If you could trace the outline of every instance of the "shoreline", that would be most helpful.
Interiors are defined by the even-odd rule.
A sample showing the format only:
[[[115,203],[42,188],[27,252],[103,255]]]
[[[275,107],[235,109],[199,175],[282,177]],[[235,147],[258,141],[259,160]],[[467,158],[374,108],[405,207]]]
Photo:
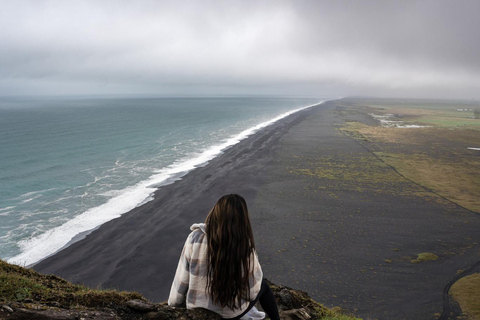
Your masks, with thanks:
[[[305,107],[258,130],[236,144],[228,147],[218,156],[212,159],[205,165],[197,167],[178,180],[154,191],[152,200],[137,207],[117,218],[106,222],[77,242],[36,263],[33,267],[37,271],[56,274],[75,283],[82,283],[94,287],[99,286],[126,290],[139,291],[151,300],[158,301],[166,299],[184,241],[189,232],[190,225],[204,220],[208,211],[223,193],[238,193],[243,195],[249,204],[254,203],[255,191],[261,183],[261,170],[272,160],[273,152],[285,131],[315,109],[324,106],[323,102],[316,105]],[[123,281],[124,275],[129,273],[128,268],[118,268],[119,264],[127,263],[135,257],[136,240],[152,248],[151,253],[160,246],[157,241],[168,247],[163,253],[169,257],[159,274],[154,270],[148,270],[158,283],[167,283],[162,290],[158,290],[158,285],[151,285],[147,291],[134,280]],[[151,268],[158,264],[158,257],[154,257]],[[108,262],[96,255],[101,254],[108,256]],[[141,237],[148,230],[150,235]],[[87,266],[84,260],[90,260]],[[189,204],[196,209],[191,210]],[[97,271],[105,267],[103,272]],[[142,219],[148,219],[145,223]]]
[[[182,179],[155,192],[155,200],[107,223],[81,241],[36,265],[34,269],[46,273],[54,273],[75,283],[140,292],[153,301],[166,301],[182,247],[192,223],[201,222],[219,197],[227,193],[239,193],[247,199],[259,257],[266,278],[275,283],[306,291],[315,300],[329,307],[339,306],[356,312],[357,317],[388,319],[436,319],[442,311],[444,287],[457,275],[458,270],[466,270],[479,260],[480,254],[470,239],[477,239],[480,217],[455,205],[438,202],[435,195],[400,176],[376,158],[371,150],[379,146],[366,141],[359,142],[338,130],[347,121],[374,122],[367,114],[340,111],[338,99],[291,115],[245,139],[205,166],[192,171]],[[439,260],[417,263],[411,262],[419,253],[432,252],[439,256]]]
[[[109,199],[104,203],[89,209],[72,219],[61,225],[49,230],[45,233],[31,240],[35,245],[31,246],[7,261],[11,263],[32,267],[47,258],[67,248],[74,243],[84,239],[89,234],[99,228],[102,224],[120,217],[124,214],[154,199],[154,195],[157,190],[185,177],[188,173],[200,167],[204,167],[215,158],[220,156],[228,149],[234,146],[243,140],[290,115],[323,103],[325,101],[320,101],[314,104],[308,105],[278,114],[272,118],[219,141],[214,145],[207,148],[192,158],[181,158],[172,164],[161,169],[156,173],[132,186],[128,186],[121,190],[121,194]],[[127,203],[122,198],[134,196],[134,200]],[[92,220],[93,213],[102,217]],[[72,237],[68,237],[67,231],[72,235],[72,231],[77,233]],[[101,210],[107,211],[109,215],[101,214]]]

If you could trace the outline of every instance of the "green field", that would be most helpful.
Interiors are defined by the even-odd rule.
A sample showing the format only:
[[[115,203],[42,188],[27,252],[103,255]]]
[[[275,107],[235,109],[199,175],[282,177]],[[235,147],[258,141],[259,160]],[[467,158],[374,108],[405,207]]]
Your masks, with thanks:
[[[421,124],[430,123],[429,127],[417,128],[402,128],[374,126],[358,122],[346,122],[343,129],[349,132],[352,137],[369,141],[376,148],[375,152],[384,162],[393,167],[405,177],[448,200],[475,212],[480,213],[480,202],[477,197],[480,192],[480,151],[467,149],[471,147],[480,147],[480,119],[459,118],[458,114],[465,116],[456,108],[469,109],[475,108],[473,104],[448,103],[444,101],[436,104],[431,101],[412,101],[408,104],[399,100],[363,99],[346,99],[339,101],[338,105],[344,114],[363,113],[368,118],[368,114],[396,114],[394,120],[402,121],[406,124]]]
[[[396,120],[405,121],[412,124],[442,126],[450,126],[461,127],[480,128],[480,119],[472,119],[475,109],[480,109],[480,101],[474,101],[438,100],[422,100],[388,99],[346,99],[346,103],[351,103],[360,108],[364,108],[372,113],[381,115],[388,114],[393,114],[397,115]]]

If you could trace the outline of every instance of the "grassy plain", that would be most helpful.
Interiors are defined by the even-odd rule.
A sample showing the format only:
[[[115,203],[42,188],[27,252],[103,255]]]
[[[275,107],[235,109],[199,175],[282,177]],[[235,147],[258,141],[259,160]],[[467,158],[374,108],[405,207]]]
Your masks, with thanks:
[[[350,106],[361,107],[380,115],[390,114],[394,114],[398,116],[397,120],[402,120],[414,124],[451,127],[474,128],[480,129],[480,119],[473,119],[475,109],[480,109],[480,101],[430,100],[416,100],[384,99],[355,99],[355,102]]]
[[[358,122],[347,122],[342,130],[357,139],[371,142],[372,152],[386,164],[393,167],[399,173],[408,179],[434,192],[440,197],[439,201],[447,200],[480,214],[480,201],[478,197],[480,193],[480,151],[468,149],[470,147],[480,147],[480,119],[470,119],[464,115],[458,116],[457,109],[474,109],[480,106],[455,104],[440,104],[436,109],[434,104],[425,102],[418,103],[404,104],[400,101],[386,100],[384,104],[381,100],[344,100],[341,105],[341,112],[362,112],[368,114],[395,114],[395,120],[404,121],[404,124],[429,125],[421,128],[402,128],[373,126]]]
[[[346,121],[341,130],[371,150],[380,160],[406,178],[438,195],[437,201],[458,205],[480,214],[480,151],[471,149],[480,147],[480,119],[473,119],[473,110],[480,109],[480,102],[410,100],[374,99],[344,99],[338,104],[337,110]],[[476,273],[462,278],[452,286],[450,293],[460,305],[466,319],[480,319],[480,274]],[[368,115],[391,115],[391,120],[403,121],[403,125],[426,126],[413,128],[383,127],[379,123],[370,122],[348,121],[349,114],[360,114]],[[418,260],[436,258],[428,254],[423,254]]]

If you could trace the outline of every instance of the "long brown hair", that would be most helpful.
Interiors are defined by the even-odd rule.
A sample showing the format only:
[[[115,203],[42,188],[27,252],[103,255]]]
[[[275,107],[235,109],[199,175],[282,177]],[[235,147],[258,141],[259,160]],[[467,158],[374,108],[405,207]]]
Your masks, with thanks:
[[[226,195],[219,199],[206,218],[206,231],[208,242],[208,246],[207,255],[208,259],[207,274],[207,286],[211,298],[214,303],[233,310],[240,307],[241,300],[250,301],[250,290],[249,279],[252,271],[251,267],[253,252],[255,247],[254,240],[246,203],[243,197],[235,194]]]

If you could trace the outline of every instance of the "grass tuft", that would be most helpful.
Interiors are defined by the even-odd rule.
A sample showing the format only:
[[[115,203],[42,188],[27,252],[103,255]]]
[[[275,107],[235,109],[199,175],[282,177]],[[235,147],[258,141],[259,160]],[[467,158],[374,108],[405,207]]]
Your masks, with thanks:
[[[438,259],[439,258],[436,254],[430,253],[419,253],[417,259],[411,260],[411,263],[418,263],[428,261],[434,261]]]

